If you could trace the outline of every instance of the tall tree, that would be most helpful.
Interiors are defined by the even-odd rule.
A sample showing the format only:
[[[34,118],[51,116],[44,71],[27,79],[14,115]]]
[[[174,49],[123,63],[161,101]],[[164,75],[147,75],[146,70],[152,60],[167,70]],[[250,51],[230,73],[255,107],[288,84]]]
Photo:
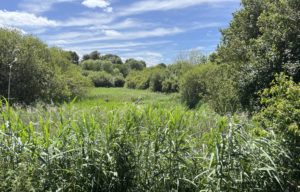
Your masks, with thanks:
[[[73,51],[68,51],[69,57],[68,57],[70,61],[74,64],[78,65],[79,63],[79,57],[77,53]]]
[[[300,66],[299,62],[300,54],[300,23],[299,0],[242,0],[242,8],[234,14],[233,19],[227,29],[222,30],[223,39],[217,50],[216,54],[212,55],[212,59],[220,63],[229,63],[232,67],[236,67],[240,73],[234,75],[238,75],[241,97],[241,101],[244,106],[251,106],[253,101],[257,101],[256,92],[263,89],[268,86],[273,79],[275,74],[281,72],[285,72],[292,76],[298,81],[300,80]]]
[[[101,58],[99,59],[109,61],[113,63],[114,64],[123,64],[122,60],[119,56],[112,54],[108,54],[101,56]]]

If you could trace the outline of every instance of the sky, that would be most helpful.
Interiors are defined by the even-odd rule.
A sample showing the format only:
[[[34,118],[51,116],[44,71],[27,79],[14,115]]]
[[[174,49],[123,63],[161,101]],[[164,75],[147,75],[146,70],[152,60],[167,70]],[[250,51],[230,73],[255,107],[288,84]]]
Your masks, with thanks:
[[[75,51],[81,56],[96,50],[103,54],[117,54],[123,59],[132,58],[146,60],[148,67],[160,63],[172,63],[180,53],[192,50],[198,50],[205,54],[208,54],[214,51],[221,39],[220,29],[226,28],[232,18],[232,14],[240,8],[240,0],[0,0],[0,27],[16,28],[25,34],[30,34],[39,38],[50,46],[57,46],[67,50]]]

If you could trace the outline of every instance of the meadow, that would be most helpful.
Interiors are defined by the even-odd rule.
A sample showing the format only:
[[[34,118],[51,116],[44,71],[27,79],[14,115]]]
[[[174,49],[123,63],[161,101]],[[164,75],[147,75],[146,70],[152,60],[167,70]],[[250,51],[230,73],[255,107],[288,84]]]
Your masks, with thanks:
[[[258,136],[254,130],[246,115],[232,116],[222,116],[218,115],[206,105],[190,111],[180,103],[176,94],[169,95],[139,90],[132,90],[121,88],[95,88],[90,90],[87,98],[56,106],[37,103],[35,106],[17,106],[10,107],[3,99],[0,116],[0,173],[0,191],[260,191],[268,189],[273,190],[280,188],[284,182],[281,178],[281,173],[277,166],[276,162],[284,151],[271,133],[266,136]]]

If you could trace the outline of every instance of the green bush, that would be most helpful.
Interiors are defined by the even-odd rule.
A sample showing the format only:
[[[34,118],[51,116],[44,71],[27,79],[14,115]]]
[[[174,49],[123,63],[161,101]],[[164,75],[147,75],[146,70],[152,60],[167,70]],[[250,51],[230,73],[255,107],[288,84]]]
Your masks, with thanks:
[[[151,91],[157,92],[161,92],[162,90],[162,83],[165,77],[165,68],[163,67],[158,66],[158,67],[153,68],[153,71],[152,69],[149,81],[149,87]]]
[[[188,107],[192,108],[196,107],[196,106],[201,99],[208,93],[207,86],[207,80],[210,79],[213,71],[217,66],[212,64],[202,64],[204,65],[199,65],[188,71],[183,75],[181,80],[180,89],[181,98],[182,102],[186,104]]]
[[[187,72],[183,75],[180,88],[181,98],[182,100],[188,107],[193,108],[201,101],[201,103],[208,103],[217,113],[224,114],[229,112],[232,113],[238,111],[241,107],[239,94],[239,90],[236,81],[232,75],[235,71],[227,65],[203,64],[197,66],[193,69]]]
[[[114,77],[110,74],[106,72],[102,71],[100,72],[92,72],[90,75],[90,77],[92,81],[93,82],[95,87],[114,87]]]
[[[170,65],[168,65],[165,71],[165,76],[162,82],[162,92],[168,93],[179,92],[180,82],[180,80],[184,73],[193,68],[193,65],[187,62],[180,61]]]
[[[300,183],[299,179],[300,177],[300,99],[300,83],[295,83],[292,78],[285,75],[283,73],[275,75],[275,80],[271,83],[271,87],[264,90],[260,92],[261,99],[261,103],[264,107],[254,116],[254,120],[257,121],[267,132],[275,131],[281,139],[281,145],[286,146],[290,151],[288,157],[282,158],[281,162],[281,166],[285,168],[285,172],[289,174],[285,178],[289,185],[290,191],[293,191],[299,189]]]
[[[125,85],[127,88],[136,89],[147,89],[149,88],[150,74],[146,70],[144,71],[131,71],[127,77],[126,76],[126,81]]]
[[[214,110],[220,114],[233,113],[237,112],[237,111],[241,110],[240,94],[239,91],[236,78],[233,74],[237,72],[228,65],[218,65],[218,67],[212,69],[210,76],[205,77],[204,82],[205,80],[207,94],[203,97],[205,102],[209,103]]]
[[[123,76],[121,75],[116,75],[118,76],[114,76],[114,86],[117,87],[123,87],[125,83],[125,80]]]
[[[10,77],[11,83],[10,89],[11,91],[11,101],[17,102],[30,103],[39,100],[48,102],[52,100],[55,101],[60,101],[68,99],[75,96],[81,96],[85,93],[84,89],[89,84],[85,78],[80,73],[80,69],[70,61],[69,53],[57,48],[50,48],[35,37],[22,35],[18,32],[5,29],[0,29],[0,48],[1,52],[0,59],[0,95],[7,97],[8,93],[8,82]],[[9,78],[9,64],[12,63],[11,71],[11,75]],[[82,83],[70,83],[76,81],[81,82]],[[13,62],[16,57],[17,61]]]
[[[82,62],[81,62],[80,66],[81,65],[83,70],[98,71],[104,71],[108,73],[113,73],[113,65],[110,61],[98,60],[86,60]]]

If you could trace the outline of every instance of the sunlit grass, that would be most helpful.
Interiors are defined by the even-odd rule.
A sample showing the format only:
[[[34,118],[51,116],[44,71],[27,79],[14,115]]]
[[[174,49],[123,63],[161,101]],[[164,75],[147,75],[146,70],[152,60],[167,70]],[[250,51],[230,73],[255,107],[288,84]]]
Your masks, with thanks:
[[[87,97],[74,103],[74,107],[75,106],[82,108],[99,107],[111,109],[118,109],[125,108],[131,105],[137,105],[141,106],[144,105],[159,105],[163,107],[172,107],[177,106],[184,107],[184,105],[180,104],[179,99],[180,101],[178,94],[171,94],[155,93],[148,90],[136,90],[121,88],[91,88]]]
[[[40,105],[33,107],[8,107],[8,103],[2,102],[0,110],[0,191],[110,191],[114,192],[129,191],[151,191],[155,192],[174,191],[230,191],[234,189],[238,191],[262,191],[266,189],[280,189],[283,182],[275,163],[280,157],[276,154],[285,154],[284,149],[280,147],[279,143],[271,133],[264,137],[256,137],[251,134],[252,125],[247,118],[240,116],[232,117],[223,117],[216,114],[206,105],[194,110],[188,110],[178,102],[176,95],[166,95],[137,90],[100,88],[102,89],[92,89],[87,99],[64,104],[60,106]]]

